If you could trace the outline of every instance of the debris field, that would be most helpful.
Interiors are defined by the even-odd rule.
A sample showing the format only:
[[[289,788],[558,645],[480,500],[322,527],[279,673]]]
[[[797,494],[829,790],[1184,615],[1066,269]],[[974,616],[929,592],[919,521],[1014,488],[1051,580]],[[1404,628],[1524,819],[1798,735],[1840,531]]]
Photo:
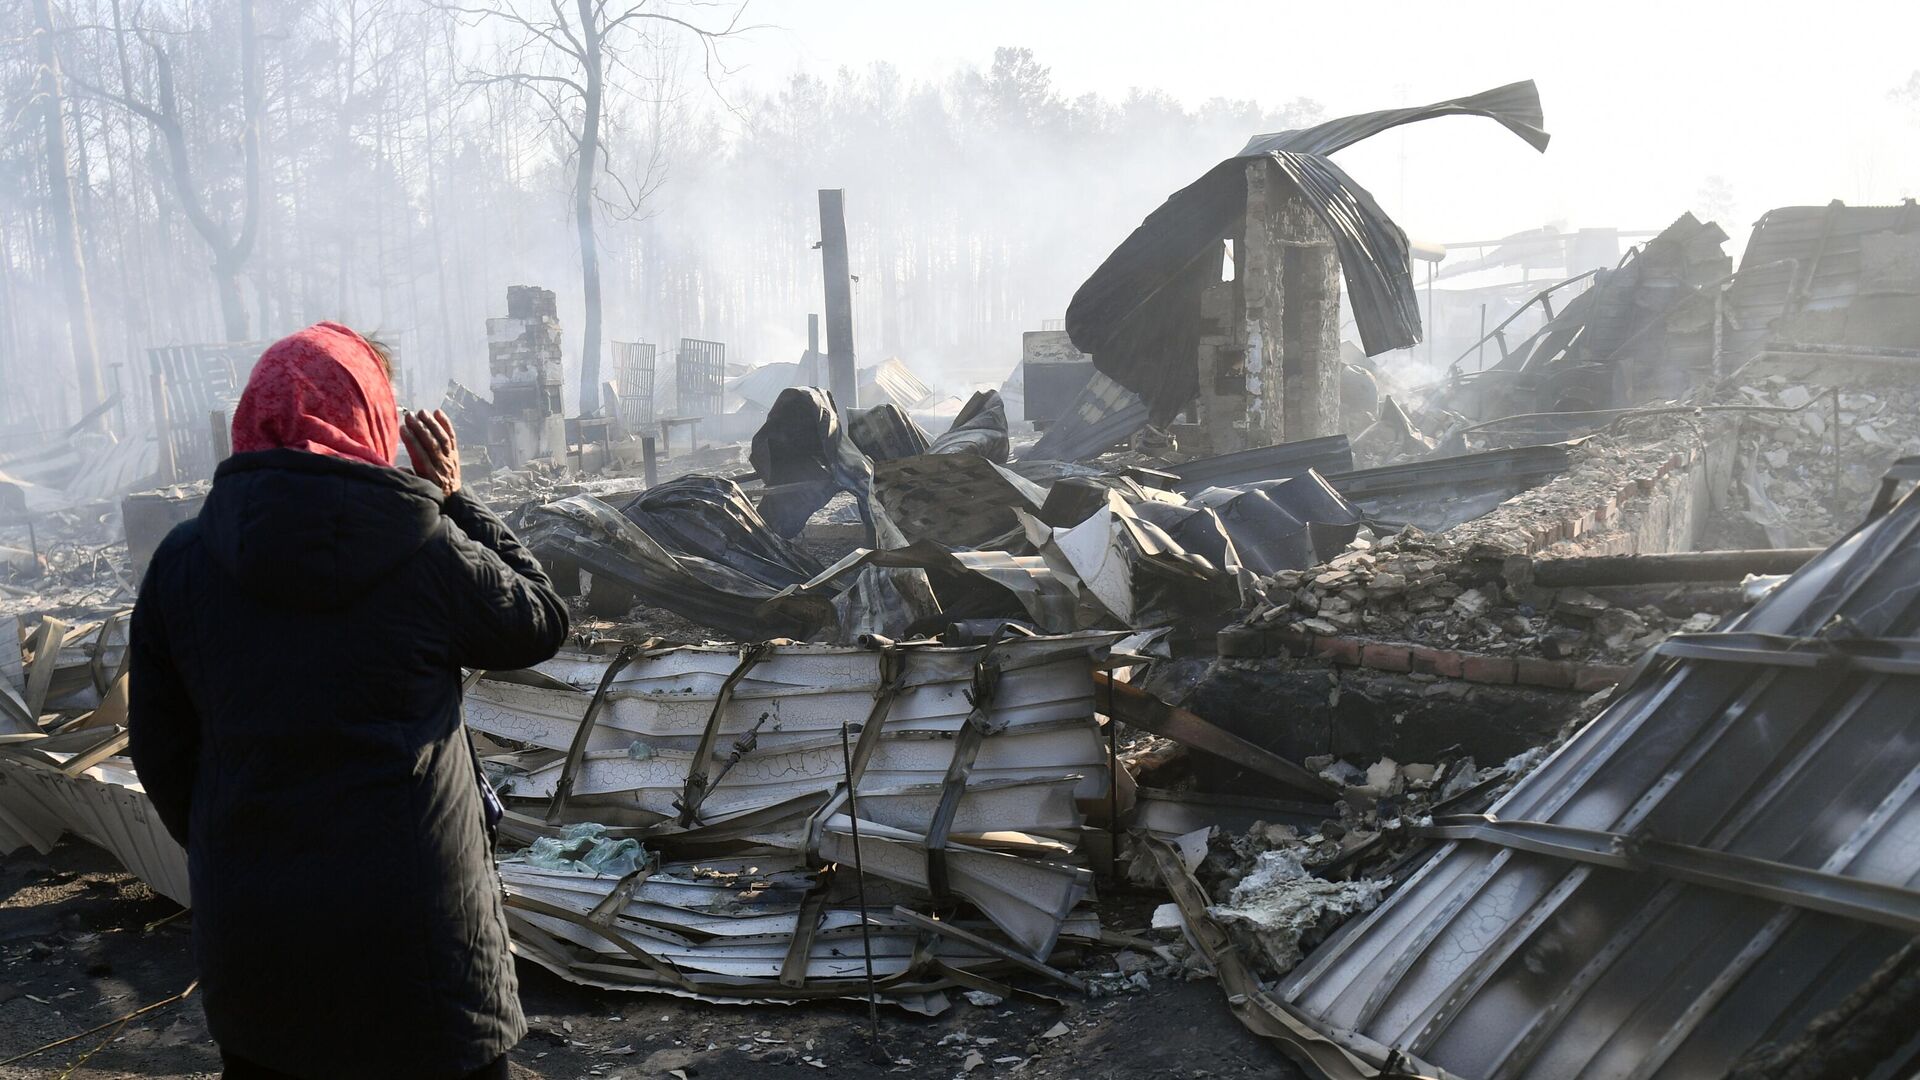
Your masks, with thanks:
[[[1388,362],[1424,335],[1417,248],[1333,154],[1397,126],[1462,115],[1548,149],[1540,96],[1529,82],[1256,138],[1151,211],[1089,276],[1056,329],[1030,333],[1015,378],[947,403],[902,359],[860,368],[834,348],[747,367],[712,340],[619,349],[598,411],[566,416],[555,293],[516,285],[489,326],[488,393],[447,386],[468,485],[504,516],[568,597],[576,634],[555,658],[528,669],[466,672],[463,714],[479,763],[506,808],[495,857],[535,1031],[512,1060],[536,1075],[774,1075],[1489,1077],[1899,1077],[1920,1066],[1912,940],[1920,931],[1920,752],[1909,707],[1920,616],[1920,336],[1874,321],[1890,293],[1920,304],[1920,216],[1907,207],[1782,207],[1760,220],[1738,266],[1723,251],[1728,226],[1683,214],[1607,267],[1568,275],[1424,382]],[[111,436],[83,424],[0,461],[0,875],[0,1017],[22,1025],[0,1050],[65,1063],[99,1038],[42,1046],[157,1001],[114,1051],[128,1073],[165,1069],[169,1046],[213,1069],[205,1031],[166,981],[192,917],[185,853],[163,830],[126,755],[128,616],[145,562],[170,526],[197,513],[222,448],[163,409]],[[245,382],[246,355],[165,371],[217,415]]]

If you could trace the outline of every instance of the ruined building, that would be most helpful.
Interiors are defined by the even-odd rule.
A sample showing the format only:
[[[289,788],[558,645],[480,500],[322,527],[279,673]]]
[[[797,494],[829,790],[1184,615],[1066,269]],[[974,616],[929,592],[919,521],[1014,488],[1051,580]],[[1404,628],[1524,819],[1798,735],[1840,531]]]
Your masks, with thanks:
[[[562,369],[561,332],[553,291],[533,286],[513,286],[508,289],[508,317],[488,319],[490,388],[492,393],[492,425],[488,441],[503,464],[512,467],[561,452],[565,445],[565,423],[562,408]]]
[[[1093,357],[1096,368],[1145,404],[1142,421],[1163,427],[1189,418],[1187,450],[1218,453],[1336,434],[1341,430],[1340,278],[1344,276],[1363,349],[1369,355],[1411,345],[1421,338],[1421,322],[1410,270],[1411,246],[1397,224],[1327,155],[1398,125],[1448,115],[1486,116],[1541,150],[1547,143],[1536,89],[1526,81],[1465,98],[1332,120],[1308,129],[1257,136],[1237,155],[1216,166],[1150,214],[1077,291],[1066,313],[1066,329],[1076,347]]]

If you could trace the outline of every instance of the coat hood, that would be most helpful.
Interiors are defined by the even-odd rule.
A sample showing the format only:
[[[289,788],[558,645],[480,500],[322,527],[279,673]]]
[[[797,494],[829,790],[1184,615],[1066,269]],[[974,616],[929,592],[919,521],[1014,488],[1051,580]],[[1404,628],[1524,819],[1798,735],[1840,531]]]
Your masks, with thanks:
[[[215,562],[232,575],[247,592],[268,603],[308,610],[330,610],[352,603],[423,546],[441,526],[442,494],[435,485],[410,473],[345,458],[289,449],[274,449],[233,455],[220,465],[198,520],[201,536]]]

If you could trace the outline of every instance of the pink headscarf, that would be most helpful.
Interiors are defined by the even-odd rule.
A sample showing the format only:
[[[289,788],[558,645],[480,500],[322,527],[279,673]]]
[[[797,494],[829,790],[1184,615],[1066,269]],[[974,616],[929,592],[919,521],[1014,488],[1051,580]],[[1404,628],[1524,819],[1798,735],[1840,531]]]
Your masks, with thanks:
[[[322,322],[277,341],[262,354],[237,405],[232,425],[232,448],[235,453],[284,448],[353,459],[377,465],[394,466],[399,439],[399,424],[392,386],[374,349],[361,335],[338,323]]]

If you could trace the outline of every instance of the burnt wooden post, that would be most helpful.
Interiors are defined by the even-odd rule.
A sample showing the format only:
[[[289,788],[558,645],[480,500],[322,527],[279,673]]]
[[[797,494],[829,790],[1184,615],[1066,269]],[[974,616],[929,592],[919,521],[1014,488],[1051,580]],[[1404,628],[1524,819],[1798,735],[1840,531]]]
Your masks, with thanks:
[[[656,486],[658,482],[657,442],[654,436],[648,435],[641,438],[643,463],[643,473],[645,482],[648,488]]]
[[[820,189],[821,244],[825,287],[828,387],[840,409],[850,410],[859,407],[857,388],[851,301],[851,284],[842,189]]]

